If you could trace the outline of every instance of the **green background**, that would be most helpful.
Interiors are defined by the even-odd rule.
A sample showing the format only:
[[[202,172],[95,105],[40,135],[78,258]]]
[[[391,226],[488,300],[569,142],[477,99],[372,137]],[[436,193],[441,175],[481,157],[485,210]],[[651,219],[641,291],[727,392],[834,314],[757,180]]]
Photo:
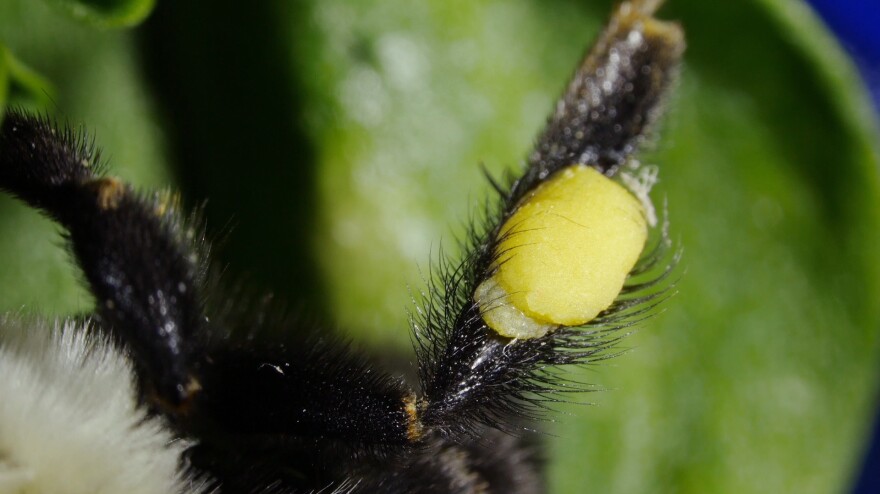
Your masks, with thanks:
[[[159,2],[146,22],[130,30],[105,30],[115,20],[95,14],[66,16],[77,9],[52,9],[65,1],[4,0],[0,5],[0,44],[51,83],[53,88],[11,92],[11,98],[88,127],[110,158],[114,173],[142,188],[179,187],[190,206],[206,200],[209,231],[223,239],[214,258],[235,279],[271,290],[324,317],[366,349],[409,356],[407,312],[433,257],[454,250],[467,218],[490,193],[479,164],[496,173],[519,165],[577,61],[611,10],[609,1],[367,1]],[[659,16],[683,22],[689,45],[681,79],[657,138],[641,160],[661,167],[661,181],[652,195],[659,205],[667,200],[672,236],[684,246],[684,273],[664,311],[625,340],[626,355],[576,373],[606,389],[580,398],[597,406],[566,406],[548,427],[551,492],[845,492],[857,467],[877,401],[880,321],[880,189],[877,127],[866,95],[846,57],[802,3],[785,0],[670,0]],[[92,303],[67,259],[55,227],[8,198],[0,196],[0,310],[53,315],[89,310]],[[135,23],[137,9],[118,8],[118,23]],[[0,84],[8,82],[7,72],[0,63]]]

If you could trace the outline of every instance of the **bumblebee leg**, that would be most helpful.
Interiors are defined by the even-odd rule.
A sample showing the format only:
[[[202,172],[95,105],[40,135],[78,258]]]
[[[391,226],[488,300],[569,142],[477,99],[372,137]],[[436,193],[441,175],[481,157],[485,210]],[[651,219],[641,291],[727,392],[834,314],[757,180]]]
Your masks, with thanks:
[[[660,1],[623,1],[574,75],[537,141],[524,173],[502,195],[499,211],[491,213],[484,231],[474,231],[469,255],[462,264],[441,266],[434,297],[427,301],[416,324],[423,395],[418,404],[419,416],[425,426],[452,435],[476,432],[483,424],[515,430],[521,417],[536,417],[555,393],[585,389],[547,370],[559,365],[593,362],[610,356],[608,351],[620,337],[616,331],[639,321],[658,296],[656,292],[635,296],[626,284],[629,275],[639,271],[650,224],[641,199],[611,178],[639,148],[675,77],[685,44],[680,26],[651,17]],[[657,290],[656,285],[648,282],[631,285]]]
[[[622,2],[606,27],[578,68],[540,136],[528,160],[528,169],[525,175],[515,186],[511,198],[516,201],[555,171],[576,163],[588,164],[609,175],[613,174],[638,148],[645,139],[648,131],[661,112],[663,99],[675,77],[684,47],[683,33],[679,26],[655,19],[651,15],[661,2],[650,0],[632,0]]]
[[[45,118],[37,118],[14,110],[7,113],[0,130],[0,188],[45,213],[64,227],[71,249],[95,297],[101,324],[131,349],[144,385],[162,402],[174,408],[183,405],[198,387],[193,368],[193,355],[198,353],[198,339],[203,322],[198,291],[202,269],[193,247],[202,238],[175,215],[173,199],[167,196],[144,197],[117,179],[102,176],[98,153],[82,135],[70,128],[60,128]]]
[[[412,394],[400,381],[372,368],[366,360],[355,355],[342,343],[321,338],[310,338],[295,344],[265,341],[234,343],[209,351],[203,371],[204,390],[194,403],[200,420],[206,420],[230,436],[259,435],[315,440],[343,440],[352,444],[373,445],[400,445],[410,443],[409,418],[406,409],[408,396]]]

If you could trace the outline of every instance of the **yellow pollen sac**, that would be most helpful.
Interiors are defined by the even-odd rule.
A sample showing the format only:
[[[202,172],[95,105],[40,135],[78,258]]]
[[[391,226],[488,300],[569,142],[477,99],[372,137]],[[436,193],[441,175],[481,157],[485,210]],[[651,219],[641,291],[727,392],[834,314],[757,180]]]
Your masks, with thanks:
[[[539,337],[560,326],[577,326],[587,323],[612,304],[622,288],[628,274],[640,257],[647,239],[648,229],[642,204],[626,189],[591,167],[575,165],[564,169],[539,186],[526,198],[502,227],[497,248],[498,260],[495,274],[476,289],[474,299],[479,304],[484,321],[494,330],[504,336],[521,339]]]

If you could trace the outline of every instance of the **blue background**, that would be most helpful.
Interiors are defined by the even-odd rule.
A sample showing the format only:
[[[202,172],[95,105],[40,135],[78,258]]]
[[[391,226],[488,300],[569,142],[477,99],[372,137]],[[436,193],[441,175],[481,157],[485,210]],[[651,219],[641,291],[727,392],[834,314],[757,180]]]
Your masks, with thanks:
[[[872,95],[875,107],[880,112],[880,0],[809,0],[809,2],[834,32],[855,61]],[[866,454],[864,465],[853,490],[856,494],[874,494],[880,492],[880,408],[874,426],[873,438]]]
[[[857,64],[872,94],[876,107],[880,110],[880,0],[807,0],[835,33],[845,48],[850,52]]]

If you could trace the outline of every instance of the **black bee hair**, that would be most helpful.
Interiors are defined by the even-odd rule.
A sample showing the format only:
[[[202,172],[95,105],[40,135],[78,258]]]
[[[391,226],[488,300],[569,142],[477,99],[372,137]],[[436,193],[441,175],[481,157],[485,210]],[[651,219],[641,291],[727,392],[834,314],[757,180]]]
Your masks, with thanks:
[[[582,321],[525,308],[515,300],[518,288],[499,293],[500,279],[517,263],[542,263],[511,242],[528,234],[518,228],[523,218],[533,219],[548,187],[560,187],[569,175],[600,183],[636,211],[637,231],[647,231],[651,208],[642,191],[628,191],[619,183],[638,171],[637,153],[660,113],[664,96],[673,84],[685,44],[680,26],[653,18],[658,1],[623,1],[569,83],[521,172],[491,182],[498,195],[470,230],[462,260],[442,258],[411,318],[420,385],[414,390],[317,325],[286,313],[276,302],[221,291],[208,264],[209,245],[199,215],[183,216],[175,195],[142,193],[108,174],[93,141],[80,129],[17,109],[8,110],[0,128],[0,187],[61,225],[72,255],[97,303],[94,314],[83,320],[31,323],[11,314],[0,323],[0,366],[13,362],[21,375],[46,364],[34,360],[57,359],[88,398],[74,399],[74,406],[95,408],[95,422],[118,407],[127,433],[153,437],[149,451],[130,465],[107,468],[135,479],[127,485],[103,482],[103,486],[135,485],[140,492],[307,493],[319,492],[544,493],[540,438],[533,433],[551,405],[592,387],[564,377],[564,366],[594,363],[615,356],[617,342],[666,298],[675,257],[663,227],[643,254],[644,239],[635,241],[638,256],[619,273],[625,282],[613,289],[612,300]],[[68,480],[40,480],[57,474],[23,444],[4,444],[4,416],[0,406],[0,460],[28,474],[17,477],[22,486],[47,491],[98,492],[94,486],[78,489]],[[105,447],[115,462],[127,462],[143,440],[129,437],[79,453],[72,439],[36,436],[29,441],[45,441],[45,449],[67,449],[83,458]],[[89,376],[116,376],[120,390],[111,398],[87,387]],[[542,226],[580,260],[578,234]],[[1,399],[37,411],[40,402],[11,394]],[[554,303],[572,296],[566,286],[540,296]],[[565,206],[579,207],[582,197],[564,196]],[[170,458],[171,471],[159,469],[157,457]],[[56,393],[52,384],[39,384],[41,393]]]

